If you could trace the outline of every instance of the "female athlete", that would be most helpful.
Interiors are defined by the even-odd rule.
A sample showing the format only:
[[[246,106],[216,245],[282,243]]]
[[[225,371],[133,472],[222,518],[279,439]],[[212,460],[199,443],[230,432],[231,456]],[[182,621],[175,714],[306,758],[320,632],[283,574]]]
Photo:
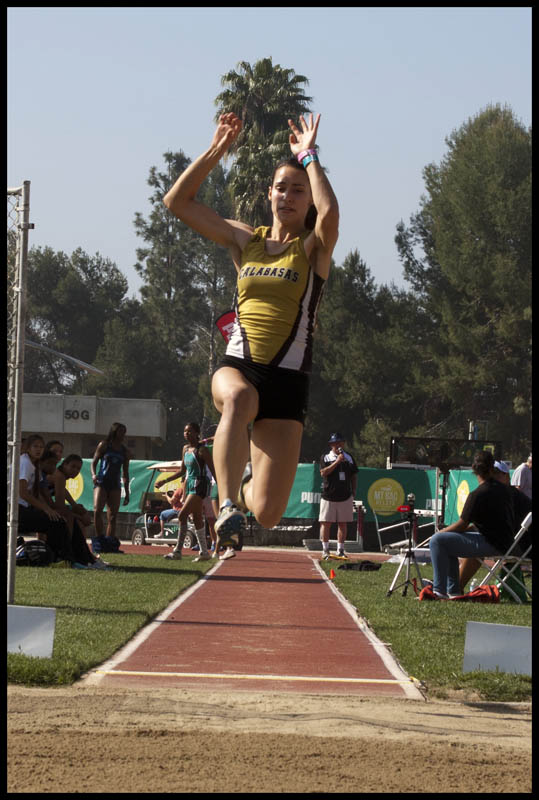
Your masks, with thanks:
[[[277,165],[268,190],[273,225],[254,229],[242,222],[224,218],[195,199],[201,184],[240,133],[243,124],[233,112],[221,115],[210,147],[187,168],[164,197],[164,203],[173,214],[198,233],[228,249],[238,272],[236,322],[223,360],[212,377],[212,396],[221,417],[215,436],[213,453],[221,506],[215,528],[222,546],[236,545],[245,527],[245,510],[250,510],[264,528],[276,526],[285,511],[297,468],[308,397],[308,388],[312,357],[312,341],[318,307],[338,235],[339,210],[336,198],[319,161],[315,146],[320,117],[300,117],[301,130],[289,119],[291,158]],[[252,423],[250,442],[248,427]]]

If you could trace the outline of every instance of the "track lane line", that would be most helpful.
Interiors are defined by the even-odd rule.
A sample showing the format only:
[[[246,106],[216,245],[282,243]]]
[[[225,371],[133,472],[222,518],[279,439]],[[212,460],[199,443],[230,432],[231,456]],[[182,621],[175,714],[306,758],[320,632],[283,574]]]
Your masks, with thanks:
[[[113,656],[101,665],[99,669],[91,670],[80,678],[78,684],[95,685],[101,682],[106,675],[117,671],[113,669],[132,655],[139,647],[175,610],[204,585],[207,578],[215,574],[218,569],[223,565],[224,561],[218,561],[212,568],[205,573],[190,587],[176,598],[153,620],[144,627],[122,648]]]
[[[387,649],[390,644],[381,642],[375,635],[369,627],[364,619],[360,617],[356,608],[345,598],[328,577],[320,565],[319,560],[310,556],[316,568],[338,600],[352,618],[360,630],[366,637],[374,648],[388,670],[391,674],[395,676],[395,683],[403,683],[403,690],[407,696],[413,699],[418,699],[425,700],[425,698],[418,688],[419,681],[406,673],[398,663],[394,657]]]
[[[356,678],[344,678],[324,676],[303,676],[260,674],[242,674],[210,673],[145,671],[129,670],[108,670],[98,669],[94,672],[113,675],[152,676],[213,679],[256,680],[320,682],[337,683],[348,683],[397,684],[412,683],[416,680],[410,677],[404,680],[390,679]]]

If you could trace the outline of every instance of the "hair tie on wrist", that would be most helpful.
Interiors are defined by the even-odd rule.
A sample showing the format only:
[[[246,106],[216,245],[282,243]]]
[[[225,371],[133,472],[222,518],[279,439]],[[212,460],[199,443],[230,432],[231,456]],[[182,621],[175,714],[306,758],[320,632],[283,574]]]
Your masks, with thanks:
[[[297,155],[297,160],[301,163],[305,157],[309,156],[310,155],[317,155],[317,153],[316,149],[309,149],[304,151],[303,151]]]
[[[306,166],[312,162],[319,162],[319,160],[318,156],[315,152],[314,154],[310,154],[305,157],[302,162],[302,166],[306,169]]]

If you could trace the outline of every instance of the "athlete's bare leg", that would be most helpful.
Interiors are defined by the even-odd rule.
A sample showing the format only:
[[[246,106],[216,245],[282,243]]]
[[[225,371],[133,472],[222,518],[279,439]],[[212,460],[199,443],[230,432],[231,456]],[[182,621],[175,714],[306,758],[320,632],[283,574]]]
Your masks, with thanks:
[[[97,538],[103,536],[103,530],[104,526],[103,521],[103,511],[107,501],[107,493],[105,489],[97,485],[94,489],[94,525]]]
[[[222,367],[213,375],[212,390],[214,404],[222,416],[215,434],[213,449],[213,457],[218,487],[220,506],[227,497],[235,504],[238,494],[242,475],[246,464],[249,459],[249,439],[247,426],[256,416],[258,409],[258,393],[252,384],[236,369],[229,367]]]
[[[252,479],[245,486],[244,495],[247,507],[251,510],[260,524],[267,529],[277,525],[286,510],[297,469],[303,430],[303,424],[294,420],[270,419],[260,419],[253,426],[251,440]]]

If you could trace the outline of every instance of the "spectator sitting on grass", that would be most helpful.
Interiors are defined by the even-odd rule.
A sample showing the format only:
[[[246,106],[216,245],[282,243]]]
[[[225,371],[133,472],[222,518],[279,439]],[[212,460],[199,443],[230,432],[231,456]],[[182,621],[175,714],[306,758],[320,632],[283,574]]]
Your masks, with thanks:
[[[19,534],[31,534],[42,533],[46,535],[46,540],[57,561],[75,562],[74,556],[71,545],[71,540],[65,521],[57,511],[52,508],[40,485],[41,475],[39,468],[39,463],[44,451],[44,439],[38,434],[33,434],[26,438],[26,452],[21,456],[19,476],[19,509],[18,530]]]
[[[93,516],[81,504],[77,504],[67,489],[66,484],[67,479],[74,478],[79,474],[83,462],[81,457],[73,454],[69,456],[62,462],[62,458],[64,447],[61,441],[56,440],[52,440],[45,445],[45,453],[53,452],[56,456],[57,469],[52,474],[48,473],[46,476],[48,487],[53,496],[61,490],[67,502],[83,528],[92,525],[93,521]],[[76,462],[78,467],[72,476],[71,473]]]
[[[82,520],[84,516],[80,514],[76,514],[74,510],[66,505],[65,485],[67,478],[76,477],[82,465],[82,460],[78,455],[70,456],[65,460],[69,465],[63,469],[56,468],[56,461],[57,455],[52,451],[43,452],[40,462],[41,469],[45,476],[53,479],[53,487],[48,492],[47,502],[65,520],[71,539],[71,545],[75,560],[78,564],[91,568],[103,568],[108,566],[95,557],[88,547],[83,530]],[[84,507],[80,506],[88,524],[91,523],[91,517]],[[50,485],[47,481],[45,492]],[[59,467],[63,467],[64,461]]]
[[[82,467],[83,461],[79,455],[75,454],[71,454],[64,459],[57,467],[52,476],[56,501],[55,506],[59,507],[66,503],[70,505],[70,509],[82,528],[87,528],[93,524],[93,515],[81,504],[77,503],[69,492],[66,485],[68,480],[72,480],[78,476]]]
[[[57,457],[57,464],[61,461],[63,455],[64,447],[63,443],[58,440],[51,440],[45,444],[45,452],[53,451]]]

